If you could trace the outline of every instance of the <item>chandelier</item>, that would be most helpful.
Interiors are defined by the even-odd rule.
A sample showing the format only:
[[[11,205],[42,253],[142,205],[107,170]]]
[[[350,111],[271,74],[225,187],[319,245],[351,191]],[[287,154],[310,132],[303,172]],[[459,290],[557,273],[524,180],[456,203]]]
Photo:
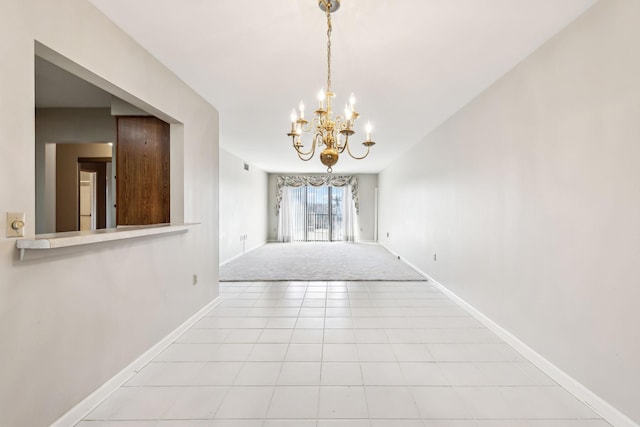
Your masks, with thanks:
[[[301,160],[308,161],[314,156],[316,149],[323,147],[320,157],[322,164],[326,166],[328,174],[333,171],[332,167],[337,163],[339,156],[346,150],[351,157],[357,160],[361,160],[368,156],[370,149],[376,143],[371,140],[372,125],[368,122],[365,128],[367,139],[362,143],[366,148],[366,153],[359,157],[352,153],[349,144],[349,137],[355,133],[353,129],[355,121],[359,116],[354,107],[355,98],[352,93],[344,111],[344,116],[339,115],[333,118],[332,99],[336,95],[332,92],[331,79],[331,34],[332,30],[331,13],[336,11],[340,5],[340,0],[318,0],[320,9],[326,13],[327,27],[327,89],[322,88],[318,94],[319,108],[314,111],[315,115],[310,123],[304,116],[305,104],[300,100],[299,115],[294,108],[291,114],[291,130],[287,135],[291,137],[294,149]],[[300,139],[303,133],[313,132],[313,136],[310,149],[306,150]]]

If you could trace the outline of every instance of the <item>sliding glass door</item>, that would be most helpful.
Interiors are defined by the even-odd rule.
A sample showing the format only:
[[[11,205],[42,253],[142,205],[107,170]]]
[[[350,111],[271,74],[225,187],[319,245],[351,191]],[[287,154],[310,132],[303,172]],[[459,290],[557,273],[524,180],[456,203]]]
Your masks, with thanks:
[[[339,241],[344,240],[343,208],[345,187],[335,187],[325,186],[319,187],[306,186],[291,189],[291,209],[293,225],[293,241]]]

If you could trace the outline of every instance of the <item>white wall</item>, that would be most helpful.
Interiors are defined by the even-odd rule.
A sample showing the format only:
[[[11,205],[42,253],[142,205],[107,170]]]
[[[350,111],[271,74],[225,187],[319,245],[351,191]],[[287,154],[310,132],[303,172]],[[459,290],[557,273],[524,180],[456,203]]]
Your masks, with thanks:
[[[601,1],[379,175],[380,241],[407,259],[633,420],[640,423],[640,311],[637,307],[640,299],[640,169],[637,164],[640,157],[640,55],[640,2],[632,0]]]
[[[358,183],[359,205],[358,225],[360,229],[359,234],[360,241],[375,241],[375,195],[378,185],[378,174],[357,174]]]
[[[220,198],[220,249],[220,263],[226,262],[267,242],[267,190],[268,174],[253,165],[249,165],[249,171],[244,169],[245,161],[220,148],[219,194]],[[240,238],[246,235],[246,239]]]
[[[374,241],[375,231],[375,192],[378,185],[378,174],[356,174],[358,181],[359,204],[360,206],[358,218],[360,233],[359,237],[361,241]],[[293,174],[280,173],[276,174],[269,174],[268,183],[268,241],[277,241],[277,235],[278,217],[275,211],[275,206],[277,186],[277,177],[284,175],[302,175],[300,174]]]
[[[37,46],[41,54],[69,71],[83,73],[82,77],[136,106],[172,123],[172,217],[200,223],[185,234],[123,241],[70,249],[57,249],[47,257],[31,252],[25,261],[19,261],[14,239],[0,235],[0,378],[0,425],[16,427],[47,426],[218,295],[218,112],[84,0],[29,0],[16,2],[3,2],[0,17],[0,194],[0,230],[5,230],[6,211],[26,211],[26,234],[32,237],[35,231],[34,40],[54,51]],[[199,275],[199,286],[192,286],[193,273]]]

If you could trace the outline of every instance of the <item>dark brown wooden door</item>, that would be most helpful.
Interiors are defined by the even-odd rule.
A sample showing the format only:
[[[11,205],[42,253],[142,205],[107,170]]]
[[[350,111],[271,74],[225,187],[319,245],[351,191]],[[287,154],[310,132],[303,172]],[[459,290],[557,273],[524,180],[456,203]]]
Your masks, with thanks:
[[[117,225],[138,225],[170,223],[170,127],[168,123],[154,117],[117,117],[116,170],[116,219]]]

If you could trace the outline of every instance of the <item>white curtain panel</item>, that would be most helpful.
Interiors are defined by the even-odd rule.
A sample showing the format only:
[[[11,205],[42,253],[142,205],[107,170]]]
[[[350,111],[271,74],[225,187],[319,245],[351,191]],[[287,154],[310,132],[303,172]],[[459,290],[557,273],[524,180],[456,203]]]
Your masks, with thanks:
[[[284,187],[282,191],[282,202],[279,216],[278,217],[278,234],[277,238],[279,242],[289,242],[293,241],[294,228],[294,224],[293,220],[294,216],[292,211],[294,208],[291,198],[291,187]]]
[[[344,233],[344,240],[348,242],[355,242],[359,240],[358,230],[359,232],[358,217],[353,196],[352,186],[348,185],[344,193],[344,200],[342,204],[342,209]]]

